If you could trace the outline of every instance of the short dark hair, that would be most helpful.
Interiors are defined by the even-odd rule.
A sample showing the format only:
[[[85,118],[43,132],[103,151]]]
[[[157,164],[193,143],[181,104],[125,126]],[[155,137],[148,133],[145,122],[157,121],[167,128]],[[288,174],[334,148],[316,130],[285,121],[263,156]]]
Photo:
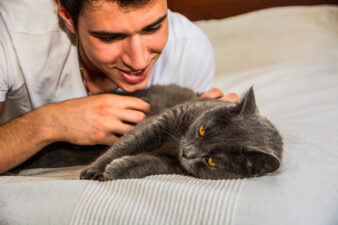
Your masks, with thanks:
[[[92,3],[96,2],[101,0],[99,0],[60,0],[61,5],[67,10],[71,17],[73,21],[75,28],[77,29],[78,22],[78,18],[83,7],[84,3]],[[137,7],[138,6],[142,6],[152,0],[102,0],[100,1],[108,1],[115,2],[121,7],[126,7],[133,6]]]

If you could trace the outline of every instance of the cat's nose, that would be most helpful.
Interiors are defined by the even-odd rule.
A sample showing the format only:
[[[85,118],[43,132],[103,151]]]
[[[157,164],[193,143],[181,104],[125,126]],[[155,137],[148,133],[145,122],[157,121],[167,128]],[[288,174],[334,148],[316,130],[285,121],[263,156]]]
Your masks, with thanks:
[[[196,157],[196,155],[194,151],[192,150],[194,149],[185,149],[183,152],[182,157],[186,158],[187,159],[191,159]]]

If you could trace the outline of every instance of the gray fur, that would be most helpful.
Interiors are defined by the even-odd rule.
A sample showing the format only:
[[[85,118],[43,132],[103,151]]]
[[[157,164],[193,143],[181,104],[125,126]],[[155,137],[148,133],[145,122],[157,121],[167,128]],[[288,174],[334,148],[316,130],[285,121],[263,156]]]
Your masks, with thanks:
[[[124,136],[86,169],[81,174],[81,179],[108,180],[130,178],[141,178],[149,175],[162,174],[180,174],[193,176],[206,179],[225,179],[260,176],[278,169],[280,165],[283,148],[282,139],[279,133],[269,120],[260,115],[256,106],[254,93],[252,88],[245,94],[239,103],[231,104],[220,100],[200,99],[192,90],[174,85],[156,86],[130,94],[124,94],[140,97],[151,104],[151,111],[149,117]],[[205,132],[203,136],[198,132],[201,125],[205,126]],[[216,166],[210,166],[207,161],[211,156]]]

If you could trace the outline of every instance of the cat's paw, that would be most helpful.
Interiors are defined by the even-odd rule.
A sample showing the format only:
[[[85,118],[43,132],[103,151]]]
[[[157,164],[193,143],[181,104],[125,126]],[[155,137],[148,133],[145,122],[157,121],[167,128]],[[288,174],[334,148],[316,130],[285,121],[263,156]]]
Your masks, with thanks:
[[[96,180],[103,181],[104,179],[103,174],[104,173],[97,168],[95,167],[89,167],[85,169],[81,172],[80,177],[80,179],[85,180],[83,179],[90,180]]]
[[[121,179],[132,178],[129,176],[132,171],[134,168],[131,168],[132,161],[128,158],[130,158],[130,156],[124,156],[124,157],[117,159],[116,159],[109,164],[105,169],[104,173],[103,174],[103,179],[106,180],[112,180]]]
[[[103,177],[102,179],[107,181],[108,180],[112,180],[121,179],[125,178],[121,172],[112,167],[107,166],[107,167],[104,173],[103,172]]]

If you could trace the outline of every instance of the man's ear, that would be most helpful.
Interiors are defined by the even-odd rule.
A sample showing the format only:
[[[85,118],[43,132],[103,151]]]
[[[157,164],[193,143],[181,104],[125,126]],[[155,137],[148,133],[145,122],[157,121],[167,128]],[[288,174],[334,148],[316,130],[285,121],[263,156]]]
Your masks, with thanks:
[[[57,8],[57,12],[58,14],[62,19],[65,23],[67,27],[72,33],[76,34],[76,30],[74,24],[74,23],[69,13],[62,5],[59,0],[54,0],[56,4]]]

